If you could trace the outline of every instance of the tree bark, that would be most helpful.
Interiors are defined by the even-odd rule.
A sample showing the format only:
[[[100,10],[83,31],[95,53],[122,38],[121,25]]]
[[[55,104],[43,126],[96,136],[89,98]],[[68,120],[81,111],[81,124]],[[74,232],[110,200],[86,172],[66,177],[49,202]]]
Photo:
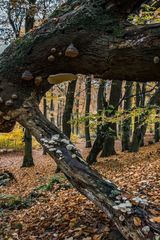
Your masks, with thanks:
[[[122,151],[125,151],[130,149],[130,144],[131,128],[131,118],[127,118],[129,119],[124,120],[122,124]],[[131,109],[131,98],[133,82],[126,82],[125,88],[125,92],[124,107],[124,111],[129,113]]]
[[[70,140],[71,132],[71,122],[70,124],[72,113],[74,102],[74,95],[76,86],[76,82],[78,81],[74,80],[76,81],[73,81],[68,84],[68,88],[66,97],[66,101],[64,110],[63,115],[63,132]]]
[[[76,122],[75,127],[75,132],[78,137],[79,133],[79,104],[80,100],[79,102],[80,96],[81,87],[81,83],[79,80],[78,85],[78,86],[75,102],[75,108],[76,108],[75,113],[76,117],[75,115]]]
[[[43,113],[46,118],[47,118],[47,104],[46,93],[43,98]],[[44,147],[43,148],[43,155],[47,155],[47,153]]]
[[[90,148],[92,146],[91,141],[90,132],[89,121],[90,123],[89,118],[90,109],[91,95],[91,75],[90,77],[86,77],[86,98],[85,113],[85,132],[86,144],[86,148]]]
[[[63,132],[70,140],[71,134],[71,122],[70,124],[73,109],[74,101],[74,97],[76,86],[76,84],[77,80],[75,80],[73,81],[68,84],[68,88],[66,98],[65,108],[64,108],[62,124]],[[61,170],[59,166],[58,165],[55,171],[55,173],[59,173]]]
[[[146,93],[146,83],[144,83],[142,84],[141,97],[141,107],[144,108],[145,108]],[[141,141],[140,145],[141,147],[144,146],[144,140],[146,132],[142,135],[141,136]],[[141,132],[143,132],[143,127],[144,127],[142,124],[141,128]],[[147,126],[146,129],[147,131]]]
[[[142,140],[146,132],[147,128],[147,123],[145,123],[145,121],[150,113],[150,112],[146,110],[147,111],[143,110],[145,111],[140,115],[139,120],[139,122],[136,127],[135,132],[133,136],[132,144],[130,150],[132,152],[136,152],[138,151],[141,144],[141,140]],[[153,106],[157,101],[159,97],[160,91],[160,87],[159,85],[155,92],[150,99],[146,106],[147,108],[148,106],[148,108]]]
[[[30,133],[29,129],[26,128],[24,134],[24,143],[25,141],[24,155],[23,162],[21,167],[23,168],[24,167],[30,167],[34,166],[34,163],[32,155],[32,137]]]
[[[115,123],[110,123],[109,125],[108,123],[108,128],[107,133],[110,132],[109,135],[106,136],[104,141],[103,144],[103,149],[101,155],[101,157],[107,157],[116,154],[115,147],[115,138],[117,135],[117,124]],[[113,116],[118,109],[119,105],[120,98],[121,96],[122,86],[122,82],[120,81],[112,81],[111,92],[110,94],[109,107],[112,106],[114,109],[114,111],[112,115]],[[106,113],[109,115],[111,114]]]
[[[97,97],[97,113],[99,117],[98,116],[97,123],[97,136],[99,133],[101,128],[102,122],[102,116],[104,111],[105,95],[105,81],[103,80],[101,80],[99,86]]]
[[[24,132],[24,143],[25,141],[24,156],[22,166],[23,167],[30,167],[34,166],[34,163],[32,153],[32,137],[28,129],[25,129]],[[25,27],[25,33],[26,33],[32,29],[35,21],[35,12],[33,12],[33,7],[32,5],[36,3],[36,0],[29,0],[29,9],[26,10]],[[17,37],[19,37],[18,35]],[[19,33],[20,35],[20,32]]]
[[[95,162],[98,155],[101,151],[102,149],[103,151],[101,156],[104,157],[109,156],[115,154],[114,142],[114,137],[116,130],[116,124],[114,123],[107,123],[103,124],[102,122],[102,125],[99,131],[95,140],[92,148],[87,158],[87,162],[88,164],[92,164]],[[122,82],[120,81],[112,81],[109,103],[105,103],[105,108],[106,114],[107,116],[111,116],[111,115],[108,111],[110,106],[114,107],[111,110],[113,116],[117,110],[119,105],[119,101],[121,94],[121,90]]]
[[[138,120],[141,120],[139,116],[136,116],[134,119],[134,129],[132,142],[130,150],[132,152],[138,152],[141,142],[142,137],[141,134],[142,136],[141,130],[141,126],[139,125],[140,121]],[[136,108],[139,108],[140,106],[140,83],[137,82],[136,85]]]
[[[158,120],[155,124],[155,128],[154,137],[155,142],[159,142],[160,138],[160,123]],[[158,97],[156,102],[155,103],[159,108],[160,106],[160,97]],[[160,112],[158,108],[156,111],[156,115],[158,115],[159,117]]]
[[[160,225],[152,220],[152,214],[149,209],[155,207],[150,204],[146,207],[142,204],[134,205],[130,199],[131,204],[122,198],[120,190],[112,183],[104,179],[88,167],[78,152],[72,145],[66,137],[40,113],[36,102],[51,86],[46,80],[49,74],[53,74],[71,72],[75,74],[79,73],[87,75],[94,74],[105,79],[111,79],[143,81],[159,81],[160,77],[159,65],[160,47],[160,25],[132,26],[127,26],[126,21],[126,16],[140,1],[133,0],[129,1],[98,0],[80,1],[82,2],[71,0],[60,10],[55,12],[46,24],[32,32],[28,33],[25,37],[14,42],[6,49],[0,57],[0,85],[2,90],[0,93],[0,131],[8,131],[12,130],[16,119],[25,127],[29,129],[39,142],[45,147],[47,152],[52,156],[70,181],[79,191],[91,200],[111,218],[127,240],[135,239],[138,240],[155,240],[159,234]],[[66,48],[72,43],[78,49],[79,55],[75,58],[70,58],[65,55]],[[34,78],[29,81],[26,81],[21,77],[25,70],[29,70]],[[52,48],[56,48],[54,64],[48,61]],[[138,216],[142,220],[141,225],[135,227],[133,218]],[[35,84],[34,79],[37,76],[41,76],[43,81],[39,87]]]
[[[26,11],[25,26],[25,31],[26,33],[32,29],[34,25],[35,19],[35,8],[36,0],[28,0],[29,6],[29,7]]]

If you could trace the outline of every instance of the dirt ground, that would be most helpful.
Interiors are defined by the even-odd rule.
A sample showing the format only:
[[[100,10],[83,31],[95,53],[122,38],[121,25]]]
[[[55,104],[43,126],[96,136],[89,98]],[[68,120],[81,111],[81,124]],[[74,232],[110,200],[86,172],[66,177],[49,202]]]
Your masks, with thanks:
[[[61,188],[60,184],[56,184],[48,191],[41,191],[41,195],[28,207],[17,209],[0,209],[0,240],[61,240],[81,240],[91,240],[110,239],[110,233],[111,223],[107,217],[88,200],[71,187],[69,189]],[[98,158],[98,162],[92,167],[97,170],[104,176],[118,185],[124,190],[135,196],[138,195],[160,205],[160,142],[153,145],[142,147],[138,153],[122,153],[118,151],[117,155],[107,158]],[[0,187],[0,195],[12,195],[20,197],[21,199],[25,198],[38,187],[49,183],[52,177],[60,179],[63,183],[68,184],[63,174],[54,174],[56,166],[53,160],[47,155],[42,155],[41,149],[34,151],[34,158],[35,166],[30,168],[20,168],[22,164],[23,153],[11,153],[0,155],[0,172],[6,170],[14,174],[15,178],[11,183],[6,186]],[[84,148],[84,143],[80,142],[77,146],[81,149],[83,156],[86,157],[89,150]],[[115,240],[121,239],[119,237]]]

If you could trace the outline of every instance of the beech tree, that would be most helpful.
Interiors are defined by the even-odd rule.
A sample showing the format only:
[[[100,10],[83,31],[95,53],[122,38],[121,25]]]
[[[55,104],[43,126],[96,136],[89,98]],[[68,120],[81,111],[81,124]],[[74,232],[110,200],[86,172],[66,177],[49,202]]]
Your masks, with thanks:
[[[83,0],[79,1],[69,0],[63,7],[56,10],[44,25],[12,43],[0,56],[0,130],[2,132],[8,132],[13,129],[16,121],[22,124],[24,127],[29,129],[31,133],[56,162],[71,183],[83,194],[92,201],[111,218],[126,240],[134,239],[139,240],[157,240],[160,236],[160,225],[156,219],[154,214],[158,211],[157,207],[138,197],[127,199],[127,195],[120,190],[114,183],[102,177],[88,166],[77,149],[63,133],[52,123],[47,120],[40,111],[38,105],[38,101],[52,85],[67,80],[75,80],[74,74],[93,74],[101,78],[108,79],[134,81],[159,81],[160,77],[159,64],[160,66],[160,28],[159,24],[139,26],[134,26],[128,22],[128,14],[139,8],[142,3],[147,1],[139,0],[121,0],[117,1],[113,0]],[[36,85],[37,79],[41,80],[41,84]]]
[[[86,97],[85,112],[85,118],[86,116],[85,125],[85,132],[86,146],[84,147],[89,148],[92,146],[90,134],[89,118],[90,107],[91,97],[91,76],[87,76],[89,77],[86,77],[86,83],[85,81],[86,91]]]
[[[97,133],[97,136],[95,140],[92,148],[87,158],[87,162],[90,164],[92,164],[97,161],[96,160],[98,155],[101,151],[102,149],[101,157],[107,157],[116,154],[115,149],[115,143],[116,127],[116,123],[107,122],[98,127],[100,128],[99,129]],[[104,100],[104,105],[105,115],[108,117],[112,117],[114,116],[116,111],[118,110],[120,97],[121,95],[121,91],[122,81],[112,81],[110,95],[109,101],[107,103],[105,99]]]

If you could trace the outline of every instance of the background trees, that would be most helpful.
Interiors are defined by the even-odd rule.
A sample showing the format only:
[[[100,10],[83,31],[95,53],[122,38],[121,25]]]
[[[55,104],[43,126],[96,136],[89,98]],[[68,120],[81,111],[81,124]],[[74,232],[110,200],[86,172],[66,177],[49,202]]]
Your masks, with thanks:
[[[57,78],[61,76],[60,82],[64,80],[68,75],[65,71],[73,72],[76,79],[76,74],[98,74],[98,77],[115,80],[119,79],[148,81],[152,79],[158,80],[159,76],[159,41],[159,25],[138,27],[132,25],[128,28],[126,17],[135,7],[139,7],[139,2],[132,1],[128,2],[124,1],[116,3],[103,1],[83,1],[80,7],[76,8],[76,15],[74,2],[68,2],[70,9],[66,3],[64,10],[60,10],[54,15],[60,18],[53,18],[43,26],[32,33],[27,34],[20,43],[16,42],[8,48],[0,58],[1,65],[0,74],[0,78],[2,87],[1,102],[1,131],[11,131],[16,120],[29,129],[39,142],[56,162],[73,185],[82,193],[95,203],[113,219],[116,225],[126,239],[135,238],[139,240],[146,239],[146,236],[154,240],[159,231],[159,225],[152,221],[152,213],[149,207],[145,207],[146,202],[141,199],[134,204],[135,199],[127,199],[123,194],[121,190],[111,182],[102,178],[86,164],[78,150],[62,132],[52,123],[47,120],[40,111],[38,107],[38,101],[47,91],[51,87],[50,83],[55,84]],[[115,113],[116,106],[108,106],[103,116],[103,124],[108,126],[117,123],[115,120],[119,119],[123,120],[127,118],[126,114]],[[138,129],[141,137],[141,127],[144,123],[152,105],[155,101],[159,89],[158,87],[150,100],[149,107],[144,111],[139,119],[140,125]],[[137,127],[138,115],[141,109],[139,105],[140,85],[141,84],[137,83],[135,92],[137,103],[135,109],[132,109],[132,113],[135,112],[134,131]],[[59,101],[58,110],[58,123],[60,129],[61,127],[61,110],[63,105],[63,101]],[[79,110],[80,102],[78,98],[76,113],[77,121],[79,118]],[[40,87],[36,85],[36,80],[39,75],[42,79]],[[142,223],[137,226],[134,222],[135,217],[140,218]],[[14,90],[18,95],[18,101],[15,101],[15,95]],[[54,69],[50,60],[57,59],[54,63]],[[54,55],[50,55],[53,51],[53,44],[55,49]],[[107,133],[103,131],[103,138],[105,138]],[[27,72],[29,79],[23,76]],[[77,128],[77,136],[81,132]],[[147,232],[143,227],[147,225]],[[115,96],[111,93],[110,99]],[[80,97],[80,86],[78,93]],[[46,80],[49,74],[48,83]],[[150,208],[155,209],[155,205]],[[92,19],[93,25],[90,24]],[[8,72],[8,68],[12,70]]]

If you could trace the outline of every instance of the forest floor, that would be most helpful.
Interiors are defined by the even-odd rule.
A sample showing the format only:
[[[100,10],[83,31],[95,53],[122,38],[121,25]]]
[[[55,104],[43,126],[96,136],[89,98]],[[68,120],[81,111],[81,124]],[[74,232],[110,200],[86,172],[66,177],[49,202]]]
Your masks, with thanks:
[[[42,150],[34,150],[34,156],[35,166],[30,168],[20,168],[22,164],[23,153],[9,153],[0,155],[0,172],[7,170],[14,174],[15,179],[5,186],[0,186],[0,240],[106,240],[121,240],[120,236],[111,234],[112,225],[108,218],[87,199],[76,191],[67,181],[62,173],[58,174],[54,174],[56,166],[53,160],[47,155],[42,155]],[[98,158],[98,163],[92,167],[98,170],[104,176],[118,185],[124,190],[135,196],[140,196],[149,200],[159,205],[160,203],[160,142],[153,145],[142,147],[138,153],[122,153],[118,151],[116,155],[108,158]],[[89,150],[84,148],[84,142],[77,144],[81,151],[85,158]]]

